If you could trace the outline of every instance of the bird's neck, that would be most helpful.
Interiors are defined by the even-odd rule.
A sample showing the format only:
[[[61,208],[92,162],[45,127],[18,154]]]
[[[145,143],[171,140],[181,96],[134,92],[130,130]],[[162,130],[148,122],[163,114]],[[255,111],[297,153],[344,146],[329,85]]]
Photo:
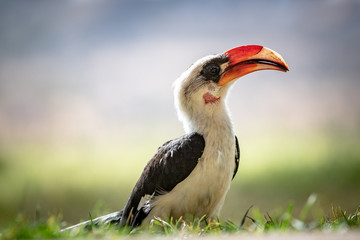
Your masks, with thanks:
[[[221,135],[234,135],[233,130],[231,119],[226,106],[224,102],[222,101],[215,104],[204,111],[200,113],[196,113],[192,114],[188,117],[187,121],[184,121],[184,128],[187,133],[196,132],[202,135],[206,138],[217,138]]]

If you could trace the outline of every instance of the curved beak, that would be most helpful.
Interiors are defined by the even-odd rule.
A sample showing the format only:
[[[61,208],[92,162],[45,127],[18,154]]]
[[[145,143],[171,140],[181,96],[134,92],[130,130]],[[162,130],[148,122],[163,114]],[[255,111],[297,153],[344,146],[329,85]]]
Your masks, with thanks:
[[[222,86],[240,77],[252,72],[262,70],[276,70],[285,72],[290,70],[288,66],[280,54],[268,48],[262,46],[254,45],[246,45],[229,50],[224,53],[228,58],[229,60],[228,64],[218,83],[218,85]]]

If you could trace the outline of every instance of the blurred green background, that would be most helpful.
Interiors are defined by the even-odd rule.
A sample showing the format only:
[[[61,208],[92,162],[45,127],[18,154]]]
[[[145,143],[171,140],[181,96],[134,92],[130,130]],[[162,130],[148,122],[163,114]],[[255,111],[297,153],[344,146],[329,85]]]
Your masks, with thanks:
[[[360,203],[360,63],[358,59],[360,36],[360,2],[356,0],[342,1],[193,1],[155,0],[119,1],[73,0],[59,1],[37,0],[33,1],[1,0],[0,8],[0,226],[7,224],[20,212],[34,216],[38,208],[42,218],[49,213],[62,213],[65,221],[74,223],[87,218],[90,210],[103,207],[103,211],[114,211],[122,208],[143,168],[159,146],[168,140],[184,134],[173,107],[172,83],[192,62],[205,55],[223,52],[239,45],[258,44],[274,49],[284,57],[291,70],[287,74],[270,71],[258,72],[244,77],[235,84],[228,99],[229,106],[241,150],[241,161],[238,174],[233,182],[220,218],[239,221],[249,206],[254,205],[266,213],[293,201],[299,209],[310,194],[317,193],[319,209],[331,210],[331,204],[352,212]]]

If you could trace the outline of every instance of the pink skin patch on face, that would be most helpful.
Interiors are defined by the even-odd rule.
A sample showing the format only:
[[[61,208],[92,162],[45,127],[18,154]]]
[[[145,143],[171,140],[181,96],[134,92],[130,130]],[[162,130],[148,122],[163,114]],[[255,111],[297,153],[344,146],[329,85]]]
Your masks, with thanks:
[[[211,103],[215,103],[219,101],[221,99],[220,97],[216,97],[211,94],[208,92],[204,94],[203,97],[205,104]]]

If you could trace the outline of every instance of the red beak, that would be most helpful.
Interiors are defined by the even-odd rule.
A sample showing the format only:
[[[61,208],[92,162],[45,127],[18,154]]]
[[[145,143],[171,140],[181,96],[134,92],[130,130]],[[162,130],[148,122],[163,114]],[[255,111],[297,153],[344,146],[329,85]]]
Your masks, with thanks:
[[[220,79],[218,85],[222,86],[233,80],[252,72],[262,70],[276,70],[285,72],[289,70],[289,68],[282,57],[274,51],[265,47],[256,45],[248,45],[231,49],[224,53],[229,59],[229,63]]]

